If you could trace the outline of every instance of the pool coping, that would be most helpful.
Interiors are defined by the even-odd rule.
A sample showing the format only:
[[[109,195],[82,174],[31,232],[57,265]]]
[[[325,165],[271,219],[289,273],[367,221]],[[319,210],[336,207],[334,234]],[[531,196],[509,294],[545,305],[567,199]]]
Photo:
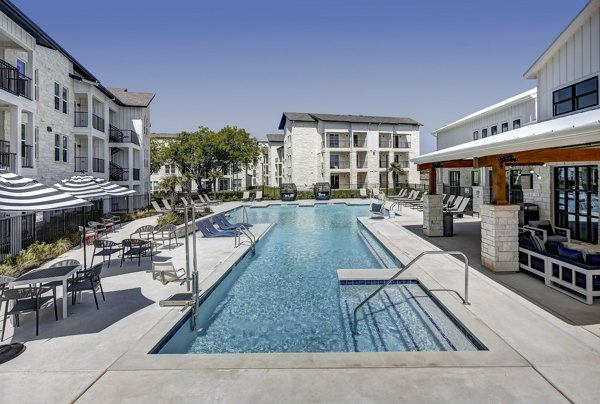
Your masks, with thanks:
[[[439,352],[358,352],[304,353],[255,353],[233,354],[150,354],[189,314],[189,310],[172,309],[140,339],[135,347],[124,354],[111,365],[109,370],[184,370],[207,369],[316,369],[339,368],[420,368],[443,367],[530,367],[531,364],[471,312],[458,297],[449,292],[435,294],[437,300],[489,350],[485,351]],[[203,283],[208,285],[206,291],[215,287],[223,276],[248,253],[250,246],[235,253],[219,264]],[[408,262],[409,257],[369,224],[367,218],[357,218],[400,262]],[[391,276],[397,269],[361,269],[348,272],[344,276],[375,279],[379,279],[383,276]],[[416,266],[410,272],[419,276],[401,277],[397,279],[417,280],[428,289],[437,289],[441,285]],[[274,227],[272,223],[256,238],[260,240]]]

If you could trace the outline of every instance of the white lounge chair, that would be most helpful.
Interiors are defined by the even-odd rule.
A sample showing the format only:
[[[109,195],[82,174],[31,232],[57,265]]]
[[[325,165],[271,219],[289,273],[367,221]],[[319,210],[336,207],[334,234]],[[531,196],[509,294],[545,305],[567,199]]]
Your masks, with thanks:
[[[161,208],[156,201],[151,201],[151,204],[154,209],[157,213],[161,213],[161,214],[165,213],[164,209]]]
[[[203,195],[202,193],[203,199],[206,203],[213,204],[219,204],[223,202],[222,200],[211,200],[205,192]],[[199,193],[199,197],[201,196]]]
[[[171,206],[167,200],[165,199],[163,199],[162,202],[165,208],[165,210],[170,211],[172,210]]]
[[[470,201],[470,198],[468,198],[460,197],[462,198],[459,203],[455,208],[451,208],[445,209],[446,212],[450,212],[454,214],[464,214],[467,206]]]
[[[360,188],[359,191],[360,198],[363,198],[364,199],[368,197],[366,188]]]
[[[170,282],[180,281],[182,285],[185,281],[185,272],[184,268],[175,269],[174,265],[169,262],[165,262],[161,263],[153,263],[151,272],[153,280],[158,279],[161,283],[165,285]]]
[[[242,201],[249,201],[250,199],[250,193],[249,191],[245,191],[243,192]]]
[[[263,192],[261,191],[257,191],[255,197],[255,201],[262,201],[263,199]]]

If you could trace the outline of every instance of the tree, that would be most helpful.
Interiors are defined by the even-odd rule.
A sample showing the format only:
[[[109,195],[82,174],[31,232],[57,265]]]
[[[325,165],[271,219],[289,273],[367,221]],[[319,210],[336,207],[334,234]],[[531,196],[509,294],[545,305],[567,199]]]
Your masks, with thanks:
[[[216,183],[219,179],[223,178],[221,171],[214,169],[213,169],[208,173],[207,178],[211,183],[212,184],[213,194],[216,200]]]
[[[160,169],[168,160],[166,152],[168,148],[168,144],[153,138],[150,141],[150,173],[157,173]]]
[[[401,166],[398,162],[391,162],[388,170],[393,174],[394,179],[394,183],[398,183],[398,177],[406,174],[406,172]]]
[[[167,191],[167,193],[170,197],[171,201],[171,207],[172,211],[175,211],[175,207],[177,194],[177,188],[180,184],[179,176],[175,175],[169,175],[164,177],[163,177],[159,183],[159,186]]]

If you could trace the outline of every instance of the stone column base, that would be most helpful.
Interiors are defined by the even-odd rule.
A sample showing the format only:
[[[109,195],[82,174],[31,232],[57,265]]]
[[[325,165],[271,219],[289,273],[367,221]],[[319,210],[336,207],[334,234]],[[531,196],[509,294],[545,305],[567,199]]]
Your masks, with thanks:
[[[443,211],[442,195],[424,195],[423,214],[423,234],[430,237],[439,237],[443,236]]]
[[[515,205],[493,205],[485,204],[481,206],[481,260],[483,265],[495,272],[516,272],[519,270],[518,235],[518,216],[519,206]]]

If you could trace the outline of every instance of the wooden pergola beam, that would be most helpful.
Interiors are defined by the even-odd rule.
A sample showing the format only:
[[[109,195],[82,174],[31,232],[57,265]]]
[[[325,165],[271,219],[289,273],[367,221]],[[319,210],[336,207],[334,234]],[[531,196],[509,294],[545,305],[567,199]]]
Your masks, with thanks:
[[[504,154],[486,156],[473,159],[473,167],[477,168],[493,166],[495,164],[499,163],[499,158],[503,157],[510,156],[515,160],[504,164],[517,166],[522,165],[537,165],[552,162],[577,161],[595,161],[600,160],[600,148],[577,148],[575,149],[544,149],[510,153]]]
[[[423,163],[417,165],[417,170],[422,171],[431,169],[432,167],[439,168],[466,168],[473,167],[473,160],[454,160],[452,161],[439,162],[431,163]]]

